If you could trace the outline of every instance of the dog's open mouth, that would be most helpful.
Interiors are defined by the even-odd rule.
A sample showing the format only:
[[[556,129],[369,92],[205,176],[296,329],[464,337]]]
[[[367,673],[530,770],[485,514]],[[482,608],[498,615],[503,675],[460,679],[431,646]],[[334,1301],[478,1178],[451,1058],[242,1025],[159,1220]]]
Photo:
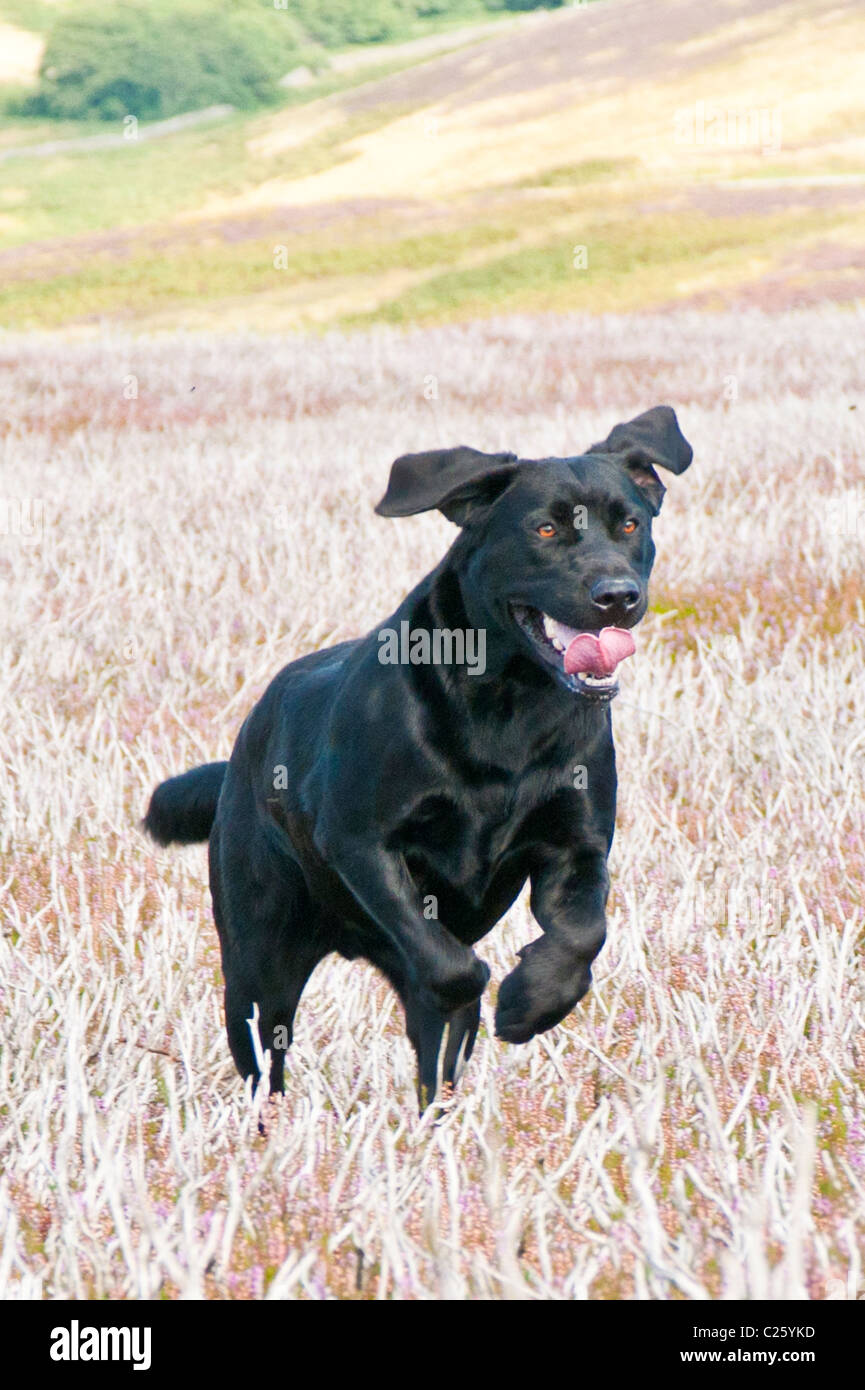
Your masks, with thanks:
[[[513,615],[537,652],[567,688],[589,700],[603,702],[613,700],[619,689],[615,671],[620,662],[633,654],[636,645],[629,631],[612,627],[593,632],[571,628],[538,609],[526,605],[511,604]]]

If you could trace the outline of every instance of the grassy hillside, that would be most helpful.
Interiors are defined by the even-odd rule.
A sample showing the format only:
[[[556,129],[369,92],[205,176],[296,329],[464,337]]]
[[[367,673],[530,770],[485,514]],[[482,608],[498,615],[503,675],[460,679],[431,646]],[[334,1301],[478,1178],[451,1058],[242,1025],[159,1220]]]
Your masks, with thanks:
[[[87,332],[105,318],[145,329],[229,326],[260,328],[442,320],[513,309],[621,309],[686,302],[712,306],[747,301],[770,304],[856,299],[865,287],[865,93],[858,59],[865,46],[865,11],[851,0],[754,0],[741,9],[603,0],[597,4],[505,22],[483,38],[471,33],[456,51],[409,65],[411,52],[379,55],[400,71],[340,70],[325,85],[294,92],[284,109],[253,117],[238,115],[156,140],[123,141],[117,149],[77,152],[59,145],[50,156],[22,155],[20,149],[69,135],[58,123],[12,122],[0,137],[0,324]]]

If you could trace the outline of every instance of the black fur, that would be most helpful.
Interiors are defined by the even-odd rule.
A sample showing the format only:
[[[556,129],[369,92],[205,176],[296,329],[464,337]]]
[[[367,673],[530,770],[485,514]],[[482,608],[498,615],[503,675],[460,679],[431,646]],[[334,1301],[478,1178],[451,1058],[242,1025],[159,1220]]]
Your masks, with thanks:
[[[142,826],[158,844],[165,846],[171,843],[185,844],[206,841],[209,837],[228,763],[224,761],[198,767],[163,782],[153,792]]]
[[[655,466],[680,474],[692,457],[670,407],[659,407],[622,426],[583,455],[534,461],[462,448],[401,457],[395,462],[379,514],[401,516],[436,507],[462,528],[446,556],[384,623],[365,637],[303,657],[283,669],[247,717],[229,763],[211,764],[165,782],[155,791],[144,825],[160,844],[209,838],[211,886],[226,983],[226,1020],[230,1047],[241,1075],[258,1075],[247,1019],[258,1004],[262,1044],[271,1051],[271,1087],[282,1089],[284,1056],[301,991],[317,963],[330,952],[372,960],[399,993],[418,1060],[421,1105],[436,1091],[438,1068],[450,1083],[474,1046],[488,970],[471,949],[511,906],[527,880],[540,936],[519,951],[520,961],[499,988],[495,1027],[500,1038],[518,1044],[561,1021],[590,987],[592,962],[604,942],[608,854],[614,830],[616,779],[609,697],[568,675],[536,630],[538,610],[579,631],[633,627],[644,614],[654,550],[650,528],[664,494]],[[484,672],[459,664],[382,664],[382,632],[482,631],[486,642]]]

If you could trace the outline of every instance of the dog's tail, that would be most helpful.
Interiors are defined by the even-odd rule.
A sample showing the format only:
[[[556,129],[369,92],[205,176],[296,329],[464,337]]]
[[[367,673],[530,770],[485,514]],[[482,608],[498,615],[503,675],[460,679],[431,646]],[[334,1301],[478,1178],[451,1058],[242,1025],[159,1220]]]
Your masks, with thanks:
[[[208,840],[215,816],[218,800],[228,764],[224,761],[204,765],[169,779],[156,787],[151,797],[147,813],[142,822],[142,827],[159,845],[195,843]]]

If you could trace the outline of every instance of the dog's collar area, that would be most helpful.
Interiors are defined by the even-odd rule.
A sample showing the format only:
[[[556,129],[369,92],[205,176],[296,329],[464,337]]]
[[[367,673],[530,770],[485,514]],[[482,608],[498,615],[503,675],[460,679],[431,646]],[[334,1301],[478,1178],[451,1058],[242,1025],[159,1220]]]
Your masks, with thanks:
[[[619,688],[615,675],[596,676],[589,672],[568,673],[565,669],[564,658],[567,645],[566,635],[572,631],[539,609],[513,602],[510,606],[515,621],[530,643],[534,651],[557,678],[570,692],[592,702],[603,703],[609,702],[618,694]]]

